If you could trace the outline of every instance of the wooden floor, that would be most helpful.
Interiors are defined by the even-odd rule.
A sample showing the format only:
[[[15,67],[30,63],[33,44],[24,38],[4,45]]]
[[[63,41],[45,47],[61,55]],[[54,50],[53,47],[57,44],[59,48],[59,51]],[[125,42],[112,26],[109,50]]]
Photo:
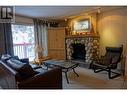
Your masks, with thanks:
[[[104,72],[94,73],[93,70],[85,68],[79,67],[75,69],[77,70],[76,71],[79,75],[79,77],[77,77],[74,73],[70,71],[68,74],[69,79],[70,83],[68,84],[66,81],[64,73],[63,74],[63,89],[122,89],[127,88],[127,82],[125,82],[122,76],[112,79],[109,79],[107,75],[108,75],[107,72],[103,71]]]

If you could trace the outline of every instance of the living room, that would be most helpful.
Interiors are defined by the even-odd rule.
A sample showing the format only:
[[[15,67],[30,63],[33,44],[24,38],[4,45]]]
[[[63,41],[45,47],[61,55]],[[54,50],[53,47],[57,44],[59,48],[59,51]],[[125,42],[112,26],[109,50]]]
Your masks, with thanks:
[[[116,7],[96,6],[98,7],[88,6],[16,6],[14,7],[7,7],[15,10],[15,14],[9,15],[14,17],[11,18],[13,23],[0,23],[0,27],[1,31],[0,34],[0,53],[2,64],[0,68],[1,84],[5,89],[19,88],[23,89],[28,88],[32,88],[39,89],[37,88],[46,89],[50,88],[59,89],[94,89],[115,88],[119,89],[123,88],[127,88],[126,79],[127,74],[126,57],[127,40],[126,35],[126,19],[127,21],[126,15],[127,7],[122,6]],[[25,58],[28,62],[32,67],[34,69],[41,73],[43,72],[47,73],[41,76],[43,77],[35,82],[34,77],[32,82],[25,79],[26,81],[14,77],[17,77],[12,70],[8,69],[8,64],[11,65],[15,60],[15,63],[22,63],[14,59],[16,55],[20,60]],[[104,56],[110,49],[108,48],[117,48],[117,53],[119,48],[123,50],[119,54],[119,59],[116,63],[117,68],[113,69],[113,70],[117,76],[113,78],[109,74],[111,73],[107,69],[107,64],[106,69],[99,65],[100,68],[103,68],[104,71],[96,73],[94,72],[94,68],[99,67],[96,63],[100,60],[102,55]],[[5,65],[3,61],[4,57],[8,63]],[[23,72],[25,78],[26,78],[25,74],[30,70]],[[32,75],[28,78],[31,79]],[[6,7],[0,7],[2,9]],[[59,64],[63,64],[64,62],[64,66]],[[13,63],[13,69],[15,66]],[[61,68],[55,68],[59,66]],[[6,69],[6,72],[2,69]],[[109,61],[110,59],[105,59]],[[11,77],[12,71],[13,73]],[[4,80],[3,82],[2,77]],[[24,65],[24,59],[23,63]]]

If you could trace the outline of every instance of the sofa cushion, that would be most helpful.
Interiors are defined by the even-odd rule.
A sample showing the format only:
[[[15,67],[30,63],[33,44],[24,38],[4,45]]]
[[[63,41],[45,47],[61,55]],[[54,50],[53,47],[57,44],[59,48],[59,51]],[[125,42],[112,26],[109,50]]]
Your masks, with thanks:
[[[24,64],[18,71],[24,80],[25,79],[35,75],[36,74],[38,73],[32,69],[30,65],[26,64]]]
[[[7,61],[8,65],[12,67],[13,69],[18,70],[24,65],[26,64],[21,62],[20,61],[13,58],[12,58],[8,60]]]
[[[18,56],[13,56],[12,58],[19,60],[20,60]]]
[[[13,58],[12,58],[8,60],[7,63],[9,66],[18,72],[22,79],[25,79],[30,77],[36,74],[37,74],[37,72],[33,70],[31,66],[29,64],[23,63],[20,61]]]

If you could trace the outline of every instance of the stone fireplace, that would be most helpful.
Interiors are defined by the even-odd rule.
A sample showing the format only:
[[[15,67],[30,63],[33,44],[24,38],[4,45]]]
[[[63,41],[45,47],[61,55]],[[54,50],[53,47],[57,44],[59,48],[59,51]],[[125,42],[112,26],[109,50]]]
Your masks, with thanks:
[[[89,35],[85,35],[87,36],[78,36],[78,37],[76,36],[72,37],[74,36],[66,37],[65,42],[66,40],[66,59],[71,60],[76,59],[83,60],[88,63],[91,63],[93,59],[98,57],[99,55],[99,36],[97,35],[91,35],[93,36]],[[79,48],[74,49],[74,45],[78,45],[77,47]],[[76,54],[73,53],[75,52],[77,53],[77,58],[74,57],[75,54],[76,56]],[[84,52],[84,55],[82,54],[81,53],[81,51]],[[80,50],[78,50],[75,49],[79,49]],[[79,51],[79,54],[77,52]],[[76,51],[75,51],[73,50],[77,50]],[[81,55],[80,57],[80,53]],[[83,57],[85,58],[82,58]]]

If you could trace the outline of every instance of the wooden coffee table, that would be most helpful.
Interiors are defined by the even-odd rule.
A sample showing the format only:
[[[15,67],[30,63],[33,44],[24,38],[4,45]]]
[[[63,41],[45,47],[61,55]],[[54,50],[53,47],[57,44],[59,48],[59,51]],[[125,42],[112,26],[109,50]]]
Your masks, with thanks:
[[[63,70],[61,71],[65,73],[65,76],[66,78],[68,84],[69,82],[67,74],[70,70],[74,70],[73,71],[78,77],[80,76],[76,73],[75,68],[78,67],[79,63],[74,62],[66,60],[46,60],[48,61],[44,61],[44,65],[48,68],[47,69],[53,66],[58,67],[59,67]]]

